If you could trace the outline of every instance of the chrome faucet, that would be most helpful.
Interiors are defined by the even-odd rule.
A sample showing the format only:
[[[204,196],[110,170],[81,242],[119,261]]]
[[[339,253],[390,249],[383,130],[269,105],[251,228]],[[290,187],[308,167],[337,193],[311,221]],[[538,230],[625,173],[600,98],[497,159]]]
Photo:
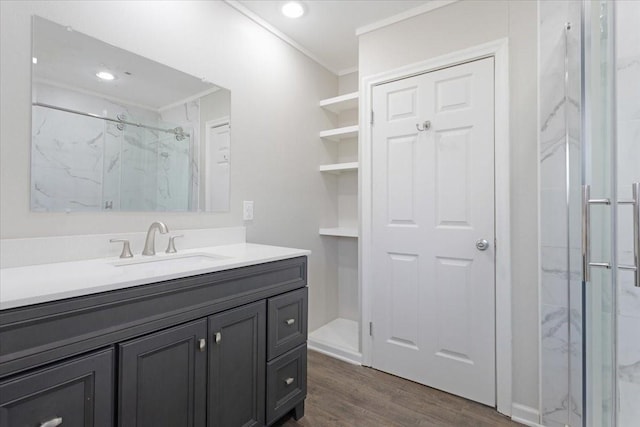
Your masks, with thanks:
[[[163,222],[155,221],[150,226],[148,230],[142,255],[150,256],[155,255],[155,231],[158,230],[161,234],[165,234],[169,231],[167,227]]]

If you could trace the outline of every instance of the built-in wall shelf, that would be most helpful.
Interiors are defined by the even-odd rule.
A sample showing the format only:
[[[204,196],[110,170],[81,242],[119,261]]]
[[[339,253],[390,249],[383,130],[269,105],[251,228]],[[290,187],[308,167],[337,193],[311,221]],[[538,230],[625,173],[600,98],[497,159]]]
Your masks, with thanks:
[[[332,228],[319,228],[319,235],[329,236],[342,237],[354,238],[358,238],[358,229],[354,227],[353,228],[349,227],[336,227]]]
[[[315,350],[348,362],[360,364],[362,360],[360,345],[360,309],[359,304],[360,286],[358,278],[358,252],[359,242],[358,207],[358,145],[359,131],[358,120],[359,98],[358,92],[352,92],[319,101],[319,106],[324,110],[327,121],[326,127],[336,126],[333,128],[319,131],[318,144],[322,141],[323,147],[329,155],[326,161],[336,163],[319,165],[319,172],[337,175],[328,179],[327,188],[330,197],[331,213],[330,218],[321,219],[321,223],[334,226],[319,228],[318,232],[327,247],[336,252],[336,257],[327,262],[326,268],[329,273],[324,284],[327,288],[325,310],[320,324],[308,334],[308,348]],[[354,89],[358,79],[349,78],[345,81]]]
[[[348,172],[357,171],[359,166],[358,162],[349,162],[347,163],[341,163],[321,165],[319,168],[320,172],[339,174],[344,172]]]
[[[358,106],[359,95],[358,92],[354,92],[346,94],[326,99],[320,101],[320,106],[325,109],[334,113],[338,114],[344,111],[357,108]]]
[[[357,125],[348,126],[334,129],[325,130],[320,132],[320,138],[326,139],[334,141],[338,141],[342,139],[353,138],[358,136],[359,126]]]

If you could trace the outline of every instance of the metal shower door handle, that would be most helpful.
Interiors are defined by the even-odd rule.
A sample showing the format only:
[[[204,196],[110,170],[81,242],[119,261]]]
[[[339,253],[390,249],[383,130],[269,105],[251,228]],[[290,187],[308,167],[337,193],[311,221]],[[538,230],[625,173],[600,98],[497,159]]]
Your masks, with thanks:
[[[590,239],[590,206],[594,204],[603,205],[610,205],[611,201],[607,198],[603,199],[590,199],[590,185],[583,185],[582,188],[582,266],[583,279],[586,283],[590,281],[590,267],[600,267],[610,269],[611,265],[607,262],[591,262]]]
[[[609,262],[591,262],[590,243],[590,205],[595,204],[611,205],[610,199],[590,199],[590,185],[583,185],[582,204],[582,259],[583,279],[586,283],[590,281],[590,267],[603,267],[608,269],[612,268]],[[634,271],[634,285],[640,288],[640,182],[632,184],[632,200],[620,200],[616,202],[619,204],[631,204],[633,207],[633,265],[617,265],[620,270]]]
[[[622,200],[617,202],[620,204],[631,204],[633,208],[633,230],[632,234],[633,238],[633,265],[618,265],[618,269],[632,271],[634,272],[634,287],[640,287],[640,182],[632,183],[632,200]]]

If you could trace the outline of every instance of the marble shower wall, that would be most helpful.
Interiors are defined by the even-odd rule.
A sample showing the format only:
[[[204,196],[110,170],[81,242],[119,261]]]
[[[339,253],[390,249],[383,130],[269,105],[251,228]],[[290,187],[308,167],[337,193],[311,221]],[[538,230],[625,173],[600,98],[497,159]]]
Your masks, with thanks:
[[[582,421],[581,392],[581,359],[582,333],[580,247],[580,171],[581,157],[580,134],[580,3],[567,1],[540,1],[539,6],[539,95],[540,139],[541,275],[541,408],[542,424],[549,427],[580,426]],[[565,51],[568,56],[568,83],[565,88]],[[565,26],[568,21],[571,25],[565,41]],[[567,192],[568,179],[572,190]],[[567,159],[571,166],[567,170]]]
[[[31,205],[33,211],[90,211],[107,210],[150,211],[159,210],[186,211],[191,207],[190,193],[198,194],[189,186],[196,185],[191,176],[191,164],[190,138],[178,142],[172,135],[136,126],[118,124],[43,107],[33,107]],[[173,128],[178,125],[169,123],[158,112],[111,101],[106,99],[37,82],[33,91],[34,101],[115,118],[122,114],[128,121],[145,123],[160,127]],[[187,133],[194,134],[187,126],[183,126]],[[197,107],[194,116],[199,120]]]
[[[617,141],[618,149],[617,170],[618,196],[622,199],[631,199],[630,183],[640,181],[640,32],[637,27],[640,22],[640,2],[628,1],[618,1],[616,5],[616,65],[617,91],[616,95],[617,119]],[[619,415],[618,420],[619,427],[630,427],[638,425],[640,418],[640,289],[633,286],[633,272],[618,272],[618,329],[617,334]],[[620,206],[618,217],[618,252],[620,264],[632,264],[633,245],[632,240],[632,215],[630,206]]]

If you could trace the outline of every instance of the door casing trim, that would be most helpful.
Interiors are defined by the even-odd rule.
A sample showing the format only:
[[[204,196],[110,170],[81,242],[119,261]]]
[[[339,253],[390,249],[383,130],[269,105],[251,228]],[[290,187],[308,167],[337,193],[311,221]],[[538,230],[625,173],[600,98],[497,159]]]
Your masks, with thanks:
[[[373,258],[372,243],[372,140],[371,117],[373,88],[378,85],[488,57],[494,57],[494,109],[495,205],[495,227],[496,247],[495,270],[496,396],[497,410],[506,415],[511,416],[512,400],[512,339],[511,314],[510,175],[509,76],[508,39],[502,38],[497,40],[447,54],[377,74],[363,77],[360,81],[360,137],[359,142],[360,166],[358,171],[360,224],[359,237],[359,269],[361,304],[361,334],[363,365],[371,367],[372,353],[372,344],[368,326],[371,319],[372,300],[371,294]]]

